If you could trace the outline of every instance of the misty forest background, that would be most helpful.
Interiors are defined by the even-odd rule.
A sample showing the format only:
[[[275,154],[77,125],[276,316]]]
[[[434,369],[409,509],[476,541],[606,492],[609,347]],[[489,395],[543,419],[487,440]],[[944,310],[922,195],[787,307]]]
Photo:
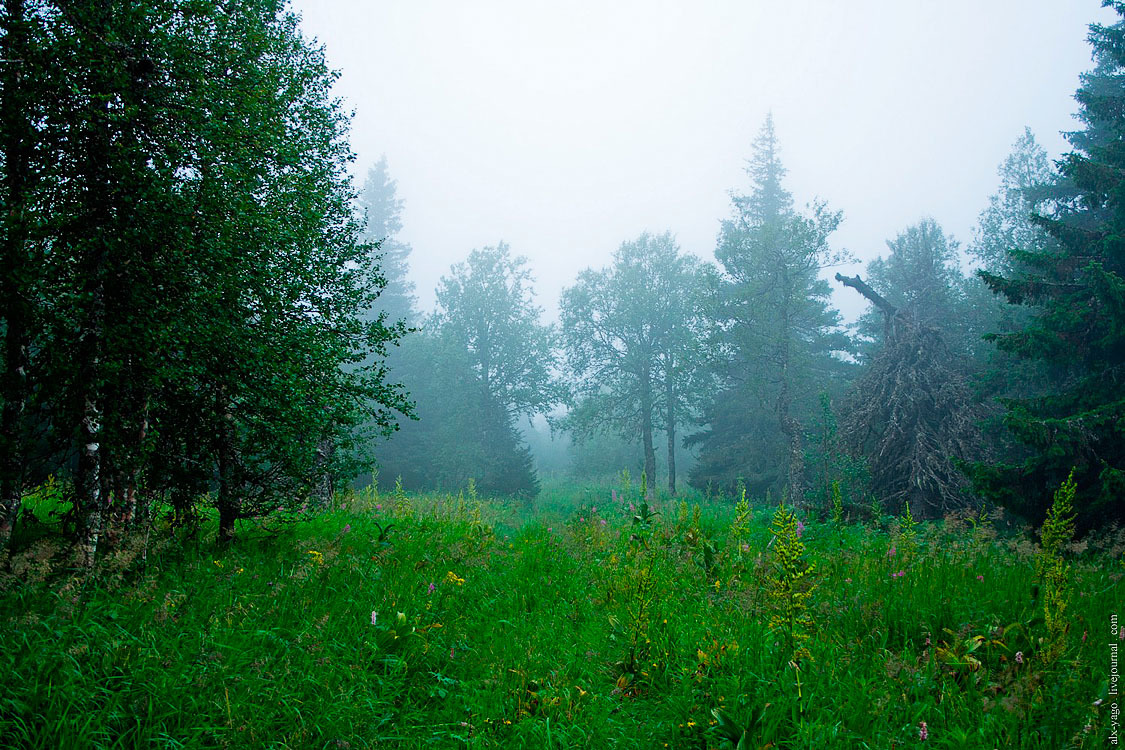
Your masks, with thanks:
[[[329,91],[335,76],[279,5],[163,4],[129,7],[17,2],[7,7],[3,57],[3,334],[0,545],[7,546],[25,492],[52,476],[65,481],[72,506],[64,521],[88,555],[149,522],[155,507],[170,506],[175,525],[193,523],[204,504],[217,508],[220,538],[229,539],[239,519],[325,506],[336,489],[372,478],[410,490],[461,490],[471,478],[481,494],[535,498],[541,473],[586,480],[628,470],[673,496],[684,482],[711,495],[772,497],[827,514],[835,481],[851,505],[930,518],[987,501],[1039,524],[1054,489],[1075,470],[1084,528],[1120,522],[1123,490],[1120,190],[1116,173],[1121,127],[1117,26],[1093,30],[1096,65],[1076,94],[1081,129],[1068,136],[1075,149],[1053,165],[1028,130],[999,167],[1000,184],[964,249],[932,219],[888,229],[887,251],[856,278],[830,274],[850,256],[831,242],[843,215],[816,201],[802,206],[786,188],[781,138],[768,117],[748,152],[746,184],[732,186],[730,215],[721,219],[713,262],[684,251],[668,232],[626,238],[605,267],[583,271],[561,296],[559,322],[544,322],[527,260],[503,242],[473,250],[441,279],[432,312],[418,310],[408,272],[412,248],[400,241],[402,203],[385,159],[370,168],[357,194],[348,177],[347,117]],[[829,298],[833,283],[846,284],[872,303],[857,325],[847,328]]]
[[[786,188],[785,138],[768,116],[746,151],[746,180],[735,186],[713,248],[681,248],[672,233],[641,231],[623,241],[604,267],[586,269],[562,292],[558,321],[545,321],[528,259],[502,241],[471,250],[441,278],[433,311],[420,310],[408,275],[413,249],[401,239],[403,205],[386,158],[369,167],[357,187],[349,175],[348,115],[331,91],[335,75],[279,0],[4,1],[0,45],[0,335],[0,543],[12,588],[45,538],[70,571],[88,569],[153,537],[194,540],[202,529],[224,549],[276,522],[315,519],[358,491],[497,497],[534,514],[542,486],[621,488],[622,469],[641,528],[678,493],[732,507],[737,500],[794,508],[805,522],[905,516],[911,523],[1001,507],[1019,524],[1040,528],[1060,487],[1068,487],[1079,534],[1113,528],[1125,519],[1125,21],[1090,27],[1094,67],[1081,77],[1071,151],[1053,162],[1030,130],[1018,134],[972,237],[959,243],[932,218],[886,228],[887,250],[856,276],[836,272],[851,256],[832,241],[843,214]],[[868,312],[849,327],[831,302],[834,287],[865,298]],[[1125,18],[1125,3],[1106,3]]]

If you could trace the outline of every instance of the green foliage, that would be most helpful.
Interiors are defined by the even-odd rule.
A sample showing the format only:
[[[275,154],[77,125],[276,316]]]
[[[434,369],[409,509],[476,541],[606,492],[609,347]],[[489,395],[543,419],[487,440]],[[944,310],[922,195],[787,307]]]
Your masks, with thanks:
[[[1052,386],[1046,394],[1008,400],[1005,424],[1013,438],[1029,449],[1027,457],[975,468],[976,486],[990,498],[1038,522],[1045,516],[1051,493],[1072,469],[1084,489],[1083,504],[1076,508],[1079,526],[1089,528],[1125,519],[1121,490],[1125,473],[1125,447],[1120,426],[1125,418],[1125,403],[1120,377],[1125,361],[1125,260],[1120,239],[1125,228],[1125,153],[1117,146],[1125,132],[1120,106],[1125,80],[1125,26],[1119,21],[1111,26],[1093,24],[1089,37],[1095,60],[1095,70],[1083,75],[1076,97],[1083,129],[1066,135],[1073,149],[1060,163],[1061,184],[1049,203],[1053,211],[1034,220],[1050,237],[1050,241],[1010,251],[1010,272],[980,274],[988,286],[1012,304],[1028,306],[1032,315],[1020,330],[991,337],[1002,351],[1050,367]],[[1125,5],[1110,3],[1116,14],[1125,18]]]
[[[935,220],[927,218],[909,227],[887,242],[889,254],[868,263],[866,280],[880,295],[897,308],[908,309],[914,322],[939,329],[952,342],[961,340],[957,327],[963,319],[964,278],[959,267],[959,246]],[[861,328],[868,336],[881,340],[886,326],[883,313],[872,308],[863,318]]]
[[[438,309],[426,323],[425,330],[412,337],[391,362],[396,376],[409,383],[417,404],[418,422],[404,425],[393,437],[376,445],[374,451],[381,468],[401,475],[406,486],[414,490],[459,489],[472,477],[483,495],[533,498],[540,490],[533,459],[515,425],[517,417],[548,410],[563,399],[562,389],[550,374],[555,366],[554,328],[540,323],[525,257],[513,257],[505,244],[472,251],[466,262],[455,264],[438,288]]]
[[[737,546],[741,555],[741,546],[748,537],[752,520],[752,513],[746,497],[746,492],[743,486],[739,499],[735,505],[734,516],[730,529],[730,537]]]
[[[843,524],[844,514],[842,498],[842,494],[838,480],[833,480],[831,487],[831,513],[832,523],[837,527]]]
[[[819,275],[821,269],[842,260],[847,254],[831,250],[827,240],[839,225],[842,215],[816,203],[804,214],[794,210],[792,195],[781,185],[785,174],[771,117],[766,118],[747,169],[753,185],[750,194],[732,194],[733,216],[723,222],[715,255],[723,271],[712,308],[712,364],[720,386],[704,407],[701,422],[707,426],[687,441],[700,447],[699,461],[688,478],[693,486],[703,488],[709,481],[730,492],[739,476],[745,478],[753,494],[787,487],[794,501],[803,502],[805,481],[803,427],[813,421],[818,410],[817,395],[826,389],[837,393],[851,368],[832,352],[851,351],[851,341],[842,331],[837,312],[829,305],[830,287]]]
[[[654,494],[657,485],[654,435],[661,422],[669,442],[670,493],[674,494],[676,430],[692,419],[701,385],[704,312],[712,271],[693,256],[682,253],[671,234],[655,235],[643,234],[635,240],[623,243],[614,255],[613,265],[600,270],[586,269],[573,284],[562,292],[560,304],[567,367],[574,381],[577,403],[562,423],[580,442],[600,433],[615,433],[640,444],[648,490]]]
[[[1104,639],[1072,640],[1072,656],[1046,668],[1035,645],[1048,631],[1025,595],[1034,570],[1032,546],[1023,536],[977,544],[965,526],[918,523],[919,549],[901,577],[890,577],[888,534],[848,525],[828,535],[810,523],[801,555],[815,566],[816,594],[805,609],[817,626],[800,676],[804,699],[792,688],[792,670],[769,644],[782,634],[767,631],[775,569],[766,561],[737,567],[726,535],[735,519],[733,504],[699,499],[701,534],[716,541],[713,576],[701,576],[700,558],[672,533],[677,519],[655,516],[645,526],[609,507],[609,490],[559,487],[547,514],[531,518],[522,504],[403,493],[400,512],[368,492],[348,498],[347,508],[279,529],[260,526],[222,550],[154,533],[147,547],[131,544],[76,579],[50,536],[17,553],[0,579],[0,637],[14,646],[0,652],[0,745],[7,747],[287,746],[418,746],[546,747],[548,730],[555,746],[708,747],[896,747],[918,742],[918,722],[926,721],[935,747],[1065,748],[1078,735],[1091,747],[1106,744],[1110,710],[1091,703],[1104,694]],[[1076,627],[1104,626],[1121,594],[1111,537],[1071,562],[1071,589],[1089,594],[1071,599],[1065,616]],[[754,550],[766,550],[775,532],[759,507],[747,537]]]
[[[410,245],[399,240],[397,235],[403,228],[401,217],[403,202],[397,196],[397,182],[390,175],[385,155],[369,169],[363,185],[357,197],[357,203],[363,228],[362,239],[378,247],[380,272],[386,280],[386,284],[379,296],[373,312],[376,318],[382,313],[390,323],[401,320],[410,325],[418,320],[413,282],[408,279]]]
[[[1066,613],[1069,596],[1069,568],[1063,556],[1063,546],[1071,541],[1075,530],[1074,503],[1077,489],[1073,470],[1054,494],[1053,500],[1040,531],[1040,550],[1035,560],[1036,575],[1042,583],[1044,620],[1048,632],[1042,658],[1049,664],[1059,658],[1065,650],[1069,623]]]
[[[967,251],[983,271],[996,275],[1011,275],[1020,266],[1019,261],[1008,252],[1014,249],[1043,252],[1053,240],[1032,217],[1049,212],[1050,202],[1059,189],[1059,179],[1044,148],[1037,142],[1030,128],[1026,128],[998,169],[1000,180],[999,191],[990,197],[988,207],[982,212]],[[1019,359],[997,349],[982,338],[985,333],[1010,333],[1025,327],[1029,321],[1029,310],[1023,307],[1007,304],[1004,299],[993,293],[979,276],[974,274],[965,283],[966,304],[961,312],[964,320],[965,346],[978,369],[980,386],[989,393],[1026,396],[1041,391],[1045,376],[1038,363]]]
[[[472,251],[465,262],[454,264],[448,276],[443,276],[436,291],[438,308],[426,325],[451,348],[461,353],[486,393],[512,415],[545,413],[564,400],[563,388],[552,378],[552,370],[557,366],[555,347],[556,332],[553,326],[541,323],[542,309],[535,305],[531,274],[524,256],[512,256],[507,244]]]
[[[1025,127],[1022,135],[1015,141],[1009,154],[997,170],[1000,180],[999,191],[989,198],[989,205],[980,215],[978,225],[974,232],[973,241],[967,249],[986,271],[995,274],[1011,271],[1013,258],[1008,253],[1014,248],[1025,250],[1044,249],[1050,238],[1033,219],[1034,215],[1042,212],[1058,177],[1051,164],[1046,151],[1037,141],[1030,128]]]
[[[7,328],[33,356],[27,363],[9,361],[12,346],[5,346],[4,372],[26,365],[27,382],[8,385],[4,406],[18,405],[26,424],[4,426],[4,435],[39,433],[48,467],[73,466],[76,513],[88,563],[100,539],[118,540],[147,517],[145,501],[166,492],[176,497],[181,521],[191,518],[190,499],[211,488],[228,536],[238,519],[330,500],[335,476],[349,471],[358,453],[359,425],[386,432],[409,404],[377,363],[403,330],[364,318],[383,285],[371,248],[358,242],[348,170],[347,116],[330,91],[334,78],[321,49],[301,37],[296,16],[275,0],[17,3],[31,32],[17,68],[36,96],[4,109],[6,134],[15,119],[34,127],[31,154],[17,153],[5,142],[3,164],[36,176],[15,199],[36,222],[34,233],[16,226],[21,254],[36,261],[35,273],[6,277],[6,290],[30,306],[17,329],[10,309],[2,312]],[[8,80],[2,94],[10,105],[12,90]]]
[[[913,517],[909,503],[905,503],[902,515],[899,519],[898,541],[897,545],[899,550],[905,555],[911,555],[917,546],[917,523]]]
[[[774,535],[773,556],[773,574],[770,579],[769,594],[772,604],[770,628],[784,639],[786,660],[798,663],[812,656],[805,644],[811,636],[813,622],[808,612],[808,602],[812,595],[814,585],[807,578],[814,568],[803,559],[804,545],[800,539],[797,516],[782,503],[775,512],[771,524],[771,529]]]
[[[1066,479],[1054,493],[1052,502],[1040,531],[1040,553],[1037,557],[1037,574],[1042,576],[1053,560],[1061,557],[1064,545],[1070,542],[1074,534],[1075,528],[1074,502],[1077,490],[1073,469]]]
[[[486,495],[530,498],[538,494],[539,485],[530,453],[522,441],[508,412],[477,378],[465,353],[446,339],[425,331],[411,336],[397,362],[396,375],[410,384],[419,420],[403,424],[393,436],[376,444],[373,451],[381,472],[397,475],[405,488],[413,490],[457,491],[472,477],[479,492]]]

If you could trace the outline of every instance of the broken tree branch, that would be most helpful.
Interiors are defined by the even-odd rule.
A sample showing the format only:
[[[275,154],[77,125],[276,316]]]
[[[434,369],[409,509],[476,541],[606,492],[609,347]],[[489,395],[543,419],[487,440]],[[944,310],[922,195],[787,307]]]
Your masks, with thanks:
[[[853,277],[844,276],[839,273],[835,273],[835,279],[844,285],[855,289],[882,311],[888,319],[894,316],[898,309],[880,295],[860,278],[858,274]]]

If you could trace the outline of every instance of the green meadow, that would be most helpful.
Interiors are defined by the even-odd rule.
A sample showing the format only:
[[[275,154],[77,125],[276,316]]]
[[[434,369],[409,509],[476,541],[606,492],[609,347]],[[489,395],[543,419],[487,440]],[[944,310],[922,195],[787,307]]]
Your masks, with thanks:
[[[89,573],[60,567],[58,541],[41,525],[39,540],[24,538],[2,583],[0,746],[38,748],[268,747],[277,748],[467,747],[534,748],[1079,748],[1108,746],[1114,726],[1110,643],[1121,603],[1125,534],[1117,532],[1066,545],[1062,615],[1049,628],[1035,565],[1039,547],[1029,534],[978,512],[917,525],[904,518],[802,520],[798,538],[778,524],[775,506],[694,496],[644,505],[636,488],[551,487],[531,506],[461,496],[362,493],[339,499],[337,509],[286,524],[246,526],[226,549],[214,545],[214,527],[135,540],[107,556]]]

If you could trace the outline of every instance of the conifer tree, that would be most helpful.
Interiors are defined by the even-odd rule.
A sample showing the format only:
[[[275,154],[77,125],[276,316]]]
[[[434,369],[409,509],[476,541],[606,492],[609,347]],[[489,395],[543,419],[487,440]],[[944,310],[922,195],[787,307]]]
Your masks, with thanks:
[[[1076,96],[1083,129],[1067,135],[1073,150],[1060,161],[1060,171],[1068,186],[1056,199],[1054,214],[1035,220],[1052,239],[1047,245],[1011,250],[1012,271],[1005,274],[982,272],[985,282],[1010,303],[1028,306],[1032,317],[1023,329],[993,337],[1001,350],[1051,366],[1056,386],[1047,395],[1007,401],[1006,425],[1016,439],[1030,450],[1025,461],[976,466],[976,486],[990,497],[1039,521],[1043,517],[1053,489],[1066,479],[1072,467],[1082,503],[1076,508],[1081,526],[1104,524],[1125,519],[1125,346],[1125,170],[1125,108],[1125,19],[1110,25],[1092,24],[1089,37],[1095,61],[1094,70],[1083,75]],[[1108,1],[1104,3],[1125,18],[1125,2]]]
[[[732,488],[737,478],[756,476],[755,490],[786,489],[795,505],[805,502],[804,423],[817,409],[817,393],[833,389],[847,368],[832,352],[851,349],[850,341],[841,331],[838,313],[829,306],[830,287],[819,275],[822,269],[842,260],[845,254],[831,249],[827,239],[840,223],[841,215],[816,202],[804,213],[795,210],[791,194],[783,187],[784,172],[771,116],[767,119],[754,146],[754,156],[746,170],[753,184],[750,194],[733,194],[734,215],[722,224],[716,256],[725,273],[721,290],[713,346],[718,355],[718,373],[724,388],[706,412],[707,429],[689,439],[701,448],[700,461],[690,479],[693,486],[705,486],[710,480]]]
[[[415,286],[408,278],[409,262],[412,247],[397,237],[403,228],[402,219],[403,201],[398,197],[397,182],[390,175],[385,155],[370,168],[358,197],[358,204],[364,228],[361,239],[378,246],[379,268],[386,283],[378,298],[376,310],[386,314],[388,324],[403,321],[409,326],[417,321]]]

